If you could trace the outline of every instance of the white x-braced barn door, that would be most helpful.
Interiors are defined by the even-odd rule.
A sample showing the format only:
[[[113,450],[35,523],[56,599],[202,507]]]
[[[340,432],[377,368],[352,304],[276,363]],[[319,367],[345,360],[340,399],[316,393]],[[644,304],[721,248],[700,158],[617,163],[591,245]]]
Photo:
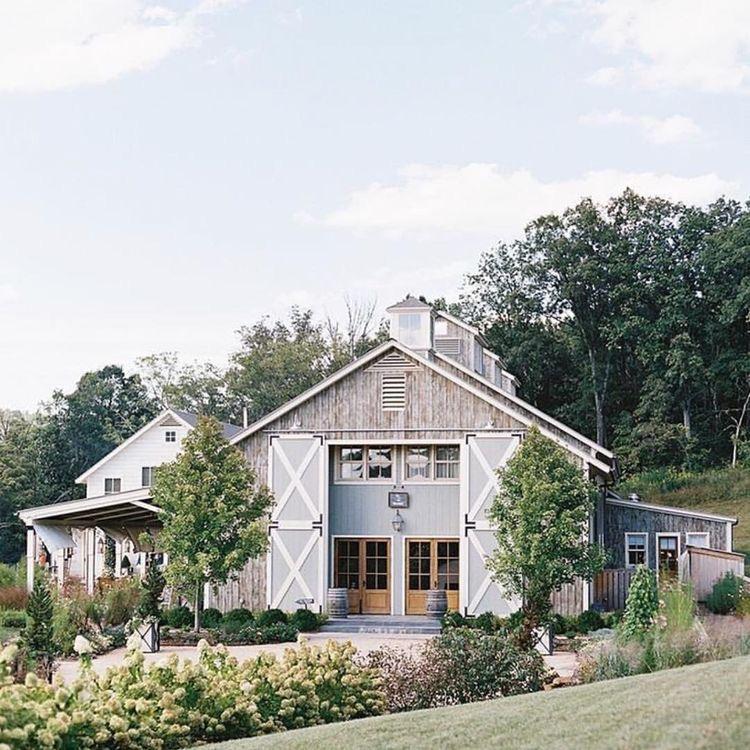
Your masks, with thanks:
[[[486,558],[494,551],[496,544],[494,532],[487,517],[498,487],[497,470],[505,465],[520,444],[520,435],[504,433],[467,436],[463,461],[464,480],[462,484],[461,505],[462,535],[461,539],[462,557],[460,568],[462,575],[461,587],[463,607],[465,615],[478,615],[488,610],[499,615],[508,614],[518,608],[519,603],[509,599],[492,579],[485,565]]]
[[[287,610],[298,609],[298,599],[311,599],[310,609],[322,611],[325,593],[326,486],[324,442],[321,435],[297,435],[271,436],[269,444],[269,484],[274,494],[275,500],[269,527],[270,541],[267,588],[269,607]]]

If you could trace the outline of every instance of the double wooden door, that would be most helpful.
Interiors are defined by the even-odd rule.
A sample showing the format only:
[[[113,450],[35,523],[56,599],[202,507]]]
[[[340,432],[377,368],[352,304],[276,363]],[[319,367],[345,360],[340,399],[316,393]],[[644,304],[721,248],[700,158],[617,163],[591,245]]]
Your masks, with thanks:
[[[390,614],[391,593],[390,588],[390,539],[352,538],[337,538],[334,547],[334,587],[348,589],[349,614]]]
[[[457,539],[407,539],[406,562],[406,614],[426,614],[427,592],[431,589],[443,589],[447,591],[448,609],[458,610],[459,580],[459,543]]]

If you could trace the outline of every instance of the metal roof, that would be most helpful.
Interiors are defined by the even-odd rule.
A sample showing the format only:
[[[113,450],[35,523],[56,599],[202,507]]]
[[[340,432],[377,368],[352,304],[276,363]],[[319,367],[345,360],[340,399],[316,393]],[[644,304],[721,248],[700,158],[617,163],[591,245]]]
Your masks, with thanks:
[[[404,309],[402,310],[423,309],[432,309],[430,305],[408,294],[405,299],[385,309],[389,312],[393,310]]]
[[[185,411],[171,408],[171,411],[175,413],[191,426],[195,427],[201,415]],[[228,441],[243,429],[239,426],[230,423],[220,422],[224,436]]]

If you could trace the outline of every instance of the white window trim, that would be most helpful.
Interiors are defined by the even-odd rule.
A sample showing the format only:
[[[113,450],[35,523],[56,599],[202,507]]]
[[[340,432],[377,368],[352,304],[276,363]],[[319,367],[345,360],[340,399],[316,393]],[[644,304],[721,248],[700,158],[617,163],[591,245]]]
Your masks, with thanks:
[[[459,448],[459,456],[460,454],[460,443],[439,443],[425,442],[409,445],[405,445],[401,453],[401,471],[402,483],[405,485],[456,485],[460,484],[461,478],[461,465],[460,458],[455,462],[458,467],[458,477],[454,478],[437,478],[435,470],[436,468],[436,447],[454,446]],[[430,465],[430,478],[408,478],[406,458],[409,447],[425,447],[430,449],[429,455]]]
[[[150,488],[154,486],[155,475],[156,471],[159,467],[157,466],[142,466],[141,469],[141,479],[142,487],[146,488]],[[151,483],[147,485],[143,483],[143,473],[145,469],[148,469],[149,471]]]
[[[677,539],[677,550],[678,572],[678,577],[680,572],[679,568],[680,564],[680,557],[682,553],[682,549],[681,534],[678,532],[657,532],[655,535],[656,539],[655,546],[655,566],[657,581],[658,582],[660,573],[659,556],[660,548],[659,543],[660,537],[672,537]]]
[[[122,481],[121,477],[104,477],[104,494],[106,495],[117,494],[122,492]],[[115,490],[107,491],[107,482],[110,481],[114,484],[115,482],[119,482],[119,488]]]
[[[685,541],[686,546],[699,546],[697,545],[691,545],[690,538],[696,536],[700,536],[704,538],[706,542],[703,548],[710,548],[710,533],[706,531],[696,532],[695,530],[691,532],[685,532],[686,542]]]
[[[358,485],[364,483],[393,486],[397,480],[395,475],[397,456],[397,447],[389,444],[377,443],[370,444],[364,443],[348,442],[348,443],[337,445],[334,451],[334,484],[339,485]],[[372,479],[368,477],[368,451],[376,448],[387,449],[391,449],[391,460],[392,474],[391,478],[377,479]],[[350,478],[342,479],[341,476],[341,459],[340,461],[341,449],[345,447],[360,448],[361,446],[363,453],[363,476],[359,479]]]
[[[649,567],[649,536],[648,532],[625,532],[625,569],[635,569],[637,566],[630,564],[628,560],[630,547],[629,538],[632,536],[646,536],[644,567]]]

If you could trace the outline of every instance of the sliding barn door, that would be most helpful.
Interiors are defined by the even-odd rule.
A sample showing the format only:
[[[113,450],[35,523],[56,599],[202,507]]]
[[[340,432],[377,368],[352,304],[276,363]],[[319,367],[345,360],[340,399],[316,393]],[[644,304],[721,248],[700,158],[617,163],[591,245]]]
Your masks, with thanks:
[[[293,611],[300,607],[299,599],[313,600],[307,605],[314,611],[323,611],[325,593],[326,527],[326,467],[324,441],[320,435],[271,436],[269,446],[269,484],[275,498],[269,529],[270,537],[270,549],[268,555],[268,603],[270,607]]]
[[[502,616],[518,609],[519,603],[508,599],[499,586],[493,581],[485,564],[486,559],[494,551],[496,544],[495,536],[487,516],[498,488],[497,469],[504,466],[519,446],[521,437],[510,433],[467,436],[463,459],[464,475],[462,482],[462,524],[461,597],[465,615],[479,615],[488,610]]]

